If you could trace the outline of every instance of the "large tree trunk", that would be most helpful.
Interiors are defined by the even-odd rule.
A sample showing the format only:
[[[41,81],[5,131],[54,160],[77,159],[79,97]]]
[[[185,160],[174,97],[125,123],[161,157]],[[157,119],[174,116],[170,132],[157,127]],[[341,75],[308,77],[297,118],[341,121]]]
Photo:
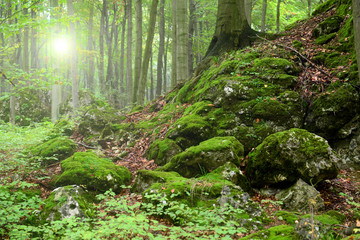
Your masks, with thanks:
[[[194,34],[196,21],[194,20],[196,19],[195,14],[196,8],[195,1],[193,0],[189,0],[189,29],[188,52],[188,69],[189,73],[188,76],[191,76],[194,66],[193,45],[194,41]]]
[[[137,103],[141,105],[145,104],[144,103],[145,94],[146,80],[149,66],[149,62],[151,55],[151,50],[153,42],[154,34],[155,30],[156,16],[158,1],[160,0],[152,0],[152,3],[150,13],[150,18],[148,32],[145,49],[140,79],[140,83],[139,87]]]
[[[165,0],[161,0],[160,7],[160,18],[159,35],[160,39],[159,44],[159,48],[157,64],[157,78],[156,95],[157,97],[161,95],[162,91],[162,77],[163,63],[163,59],[165,44],[165,17],[164,10]]]
[[[133,29],[132,20],[132,0],[128,0],[127,5],[127,11],[128,17],[127,22],[128,20],[127,40],[127,65],[126,76],[127,90],[126,88],[127,94],[128,104],[131,104],[132,102],[133,81],[132,56],[132,43],[133,37],[132,33]]]
[[[249,26],[251,27],[252,21],[252,0],[245,0],[245,7],[246,17],[248,21]]]
[[[93,48],[93,29],[94,9],[94,3],[91,2],[90,5],[90,9],[88,27],[88,45],[87,47],[90,54],[89,58],[88,56],[88,60],[87,87],[91,93],[94,93],[94,75],[95,71],[94,60],[94,55],[92,54]]]
[[[177,50],[177,54],[176,52],[177,60],[177,82],[185,81],[188,77],[189,70],[188,69],[188,35],[187,12],[187,1],[181,0],[177,0],[177,7],[176,22],[177,30],[176,28]]]
[[[261,32],[265,32],[266,24],[267,7],[267,0],[263,0],[262,8],[262,12],[261,27]]]
[[[172,0],[172,45],[172,49],[171,53],[172,57],[171,74],[171,87],[173,88],[176,86],[177,82],[177,58],[176,53],[177,55],[177,50],[176,52],[177,46],[177,38],[176,40],[177,35],[176,33],[177,29],[176,24],[177,26],[176,19],[177,6],[177,2],[176,0]]]
[[[139,87],[140,76],[141,72],[142,52],[142,26],[143,22],[142,11],[142,0],[136,0],[135,4],[136,22],[136,42],[135,63],[135,68],[134,66],[135,74],[133,94],[133,103],[136,103],[138,87]]]
[[[359,71],[359,80],[360,78],[360,0],[353,0],[353,16],[354,28],[355,46],[357,59],[357,63]]]
[[[216,25],[215,33],[211,42],[208,50],[206,56],[206,58],[213,56],[219,55],[223,52],[246,47],[251,45],[251,39],[250,37],[254,34],[250,27],[247,20],[245,11],[244,0],[218,0],[218,9]]]
[[[77,60],[76,43],[76,39],[75,26],[74,22],[70,21],[70,26],[69,24],[70,29],[71,41],[71,51],[70,49],[71,55],[71,60],[70,58],[71,64],[70,63],[71,72],[72,92],[72,102],[74,113],[75,113],[78,108],[79,100],[78,91],[79,93],[78,72]],[[68,15],[71,17],[74,15],[73,5],[72,0],[67,0]]]

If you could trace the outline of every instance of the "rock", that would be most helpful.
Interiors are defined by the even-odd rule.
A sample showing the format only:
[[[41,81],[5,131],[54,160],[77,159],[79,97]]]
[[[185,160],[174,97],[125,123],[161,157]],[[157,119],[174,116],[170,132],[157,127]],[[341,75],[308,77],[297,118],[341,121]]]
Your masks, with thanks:
[[[166,136],[167,137],[173,140],[183,149],[199,144],[201,142],[210,138],[214,135],[212,126],[202,117],[198,115],[194,114],[195,115],[188,115],[181,118],[176,121],[173,126],[168,132]]]
[[[320,193],[312,186],[311,186],[306,183],[300,178],[296,183],[296,184],[287,189],[283,190],[275,195],[278,200],[283,202],[283,208],[287,210],[303,212],[309,212],[313,211],[317,212],[325,208],[324,201],[320,196]]]
[[[299,239],[306,240],[313,240],[320,239],[320,226],[319,228],[320,222],[318,221],[313,221],[310,219],[304,218],[306,219],[301,219],[299,223],[297,223],[295,228],[295,232],[299,238]]]
[[[78,152],[71,157],[61,162],[61,166],[63,173],[59,176],[53,182],[55,186],[63,186],[75,184],[77,185],[86,186],[86,190],[94,191],[103,193],[111,188],[116,193],[120,193],[122,190],[122,186],[130,184],[132,176],[130,171],[126,168],[122,166],[118,166],[114,164],[109,160],[104,158],[99,158],[94,152]]]
[[[72,217],[80,218],[81,221],[85,218],[90,218],[94,215],[94,211],[92,205],[89,201],[89,197],[85,191],[81,187],[75,185],[60,187],[54,190],[51,194],[45,201],[45,205],[40,215],[42,223],[55,221],[64,219]]]
[[[173,157],[166,165],[161,168],[162,171],[174,171],[179,173],[185,177],[194,177],[203,175],[223,165],[228,162],[231,162],[238,166],[242,157],[243,157],[244,151],[243,145],[234,137],[216,137],[203,142],[198,145],[189,148],[183,152]]]
[[[95,96],[88,91],[84,89],[82,89],[78,91],[79,103],[78,105],[82,107],[82,108],[85,108],[94,104],[98,105],[96,104],[103,105],[98,103],[100,103],[101,102],[97,100]],[[70,95],[65,101],[65,102],[60,105],[60,114],[64,116],[71,116],[73,112],[73,110],[72,99]],[[79,110],[83,113],[83,109]]]
[[[246,172],[252,186],[260,188],[266,186],[270,186],[285,187],[295,183],[300,178],[309,184],[315,184],[323,180],[335,178],[339,171],[337,167],[338,158],[334,153],[326,140],[305,130],[295,128],[286,131],[273,134],[267,137],[254,151],[249,154],[249,160],[246,168]]]
[[[41,166],[44,167],[48,166],[52,164],[63,160],[73,155],[77,147],[77,146],[72,140],[67,138],[68,137],[58,137],[45,142],[40,144],[36,146],[30,148],[28,156],[31,158],[35,159],[35,158],[40,160],[41,162]]]
[[[356,90],[352,86],[348,85],[349,86],[343,86],[338,89],[333,93],[321,95],[321,96],[314,100],[314,102],[310,105],[308,114],[305,121],[305,127],[307,130],[317,134],[329,140],[335,138],[338,131],[354,118],[356,114],[360,112],[359,101],[359,96]]]
[[[71,136],[73,134],[74,130],[74,126],[69,121],[65,119],[60,119],[54,126],[55,130],[61,133],[62,135],[67,136]]]
[[[290,239],[295,239],[294,228],[293,226],[285,225],[279,225],[254,233],[249,235],[243,238],[240,239],[245,240],[264,239],[277,239],[281,240]]]
[[[173,140],[166,138],[164,139],[158,139],[152,143],[149,147],[146,152],[146,156],[148,160],[154,160],[155,163],[159,166],[165,165],[167,163],[171,160],[171,158],[178,154],[182,152],[182,150]]]
[[[295,76],[299,73],[299,69],[295,67],[295,66],[291,61],[290,63],[287,59],[279,58],[273,58],[267,57],[265,58],[258,58],[254,60],[254,69],[256,72],[267,73],[265,74],[275,75],[286,74]]]
[[[321,36],[336,32],[340,29],[341,24],[344,18],[340,16],[334,15],[336,16],[332,16],[326,19],[322,22],[314,29],[312,33],[314,38],[319,38],[317,37]]]

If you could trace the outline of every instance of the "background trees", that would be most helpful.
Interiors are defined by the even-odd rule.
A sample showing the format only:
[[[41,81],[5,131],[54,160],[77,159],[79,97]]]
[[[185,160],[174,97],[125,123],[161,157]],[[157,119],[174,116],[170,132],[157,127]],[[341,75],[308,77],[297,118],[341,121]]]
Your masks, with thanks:
[[[228,44],[237,46],[233,39],[233,44],[226,40],[233,37],[219,33],[220,25],[226,21],[233,21],[228,18],[216,23],[218,8],[223,17],[234,14],[239,17],[234,29],[246,26],[245,37],[250,29],[269,32],[282,31],[285,25],[304,17],[319,4],[320,0],[305,1],[285,0],[262,0],[254,1],[248,0],[236,1],[246,5],[241,8],[232,8],[235,4],[233,0],[197,0],[161,0],[156,8],[156,24],[152,22],[150,13],[152,0],[116,0],[112,1],[104,0],[73,1],[39,0],[20,1],[16,0],[1,0],[0,5],[0,70],[3,74],[1,78],[0,91],[3,97],[16,95],[19,90],[25,87],[50,89],[55,84],[59,90],[54,90],[53,99],[59,102],[56,106],[65,101],[68,96],[73,96],[73,105],[77,107],[76,94],[83,88],[94,94],[102,96],[114,105],[123,107],[151,100],[150,96],[159,96],[181,81],[186,80],[196,66],[204,57],[217,26],[216,34],[218,42],[212,42],[211,55],[216,55],[220,48],[229,48]],[[11,96],[11,119],[15,120],[15,100]],[[142,64],[148,62],[147,58],[153,58],[146,70]],[[151,89],[150,78],[151,71],[154,81]],[[139,74],[145,70],[141,83]],[[153,40],[147,36],[153,32]],[[149,48],[145,51],[147,38]],[[263,10],[266,2],[266,15]]]

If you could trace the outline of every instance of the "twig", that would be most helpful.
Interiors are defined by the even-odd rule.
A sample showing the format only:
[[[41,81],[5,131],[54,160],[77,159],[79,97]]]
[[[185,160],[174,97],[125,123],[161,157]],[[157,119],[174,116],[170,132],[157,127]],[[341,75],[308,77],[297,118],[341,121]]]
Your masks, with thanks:
[[[76,142],[76,143],[85,147],[85,148],[92,149],[98,149],[98,148],[87,145],[81,142]]]
[[[291,47],[285,45],[272,42],[265,38],[261,37],[257,35],[257,37],[268,42],[280,47],[282,47],[286,49],[290,50],[294,52],[304,60],[306,61],[312,66],[327,76],[331,78],[332,76],[328,73],[323,70],[315,64],[309,59],[295,49]]]

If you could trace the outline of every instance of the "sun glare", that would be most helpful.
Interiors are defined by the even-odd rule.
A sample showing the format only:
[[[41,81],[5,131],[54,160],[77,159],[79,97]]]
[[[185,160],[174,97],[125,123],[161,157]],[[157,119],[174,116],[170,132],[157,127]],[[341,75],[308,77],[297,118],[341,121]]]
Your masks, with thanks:
[[[56,54],[61,55],[65,55],[69,53],[70,44],[68,39],[64,37],[60,38],[58,38],[54,40],[53,45],[55,46],[53,46],[56,53]]]

